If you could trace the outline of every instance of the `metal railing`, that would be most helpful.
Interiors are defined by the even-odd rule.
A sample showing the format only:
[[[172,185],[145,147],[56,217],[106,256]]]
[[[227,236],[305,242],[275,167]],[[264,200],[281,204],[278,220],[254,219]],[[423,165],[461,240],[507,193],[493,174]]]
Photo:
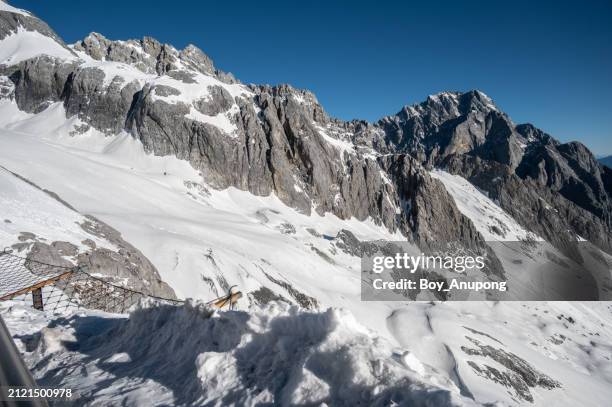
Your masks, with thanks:
[[[47,401],[43,398],[29,398],[26,400],[20,400],[9,395],[9,388],[22,388],[33,389],[37,387],[36,383],[21,356],[1,316],[0,317],[0,406],[5,407],[23,407],[27,406],[36,407],[48,407]]]
[[[126,313],[134,306],[142,302],[178,305],[184,304],[183,300],[159,297],[131,289],[92,275],[82,266],[68,267],[48,264],[19,256],[6,249],[0,252],[0,301],[11,300],[29,303],[38,310],[58,311],[74,308],[85,308],[117,313]],[[48,403],[44,398],[12,399],[8,397],[8,388],[36,389],[37,386],[18,350],[0,314],[0,407],[19,407],[23,406],[48,407]],[[228,294],[208,302],[211,307],[232,309],[242,294],[231,286]]]
[[[54,265],[14,255],[10,251],[4,250],[0,255],[0,301],[7,300],[18,300],[31,303],[34,308],[41,310],[61,311],[73,308],[82,308],[93,309],[115,313],[125,313],[138,304],[146,303],[160,303],[174,305],[183,304],[183,300],[161,297],[135,290],[118,284],[112,281],[112,277],[104,278],[90,274],[84,266],[69,267]],[[242,293],[233,291],[234,285],[226,295],[210,301],[209,305],[219,308],[227,307],[232,308],[241,297]]]

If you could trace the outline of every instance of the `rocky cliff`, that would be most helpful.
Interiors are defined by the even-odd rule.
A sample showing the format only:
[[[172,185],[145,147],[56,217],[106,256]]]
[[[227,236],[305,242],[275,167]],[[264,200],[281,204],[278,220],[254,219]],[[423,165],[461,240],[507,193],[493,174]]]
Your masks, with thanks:
[[[442,167],[461,175],[486,192],[525,227],[561,247],[581,236],[612,253],[612,202],[612,170],[599,164],[586,147],[576,142],[563,144],[530,124],[516,125],[483,92],[443,92],[375,123],[360,121],[343,122],[329,117],[312,93],[287,86],[245,85],[215,67],[211,59],[193,45],[180,50],[145,36],[142,40],[112,41],[94,32],[80,42],[68,46],[42,21],[27,13],[0,11],[0,39],[34,32],[57,43],[66,53],[44,53],[19,61],[4,61],[0,67],[3,98],[13,98],[21,110],[38,113],[53,102],[62,101],[69,116],[77,116],[80,122],[74,134],[92,127],[110,135],[125,131],[141,141],[147,150],[157,155],[172,155],[189,161],[215,189],[233,186],[260,196],[274,193],[285,203],[304,212],[331,212],[342,218],[371,219],[416,241],[457,240],[480,246],[482,240],[469,221],[459,211],[441,183],[429,176],[428,169]]]

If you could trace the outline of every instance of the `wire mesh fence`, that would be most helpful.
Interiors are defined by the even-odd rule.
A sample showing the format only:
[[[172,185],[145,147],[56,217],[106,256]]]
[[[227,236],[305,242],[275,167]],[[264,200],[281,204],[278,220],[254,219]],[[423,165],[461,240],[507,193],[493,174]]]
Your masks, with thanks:
[[[162,303],[176,305],[184,302],[180,300],[158,297],[115,284],[102,278],[89,274],[86,268],[81,266],[68,267],[49,264],[17,256],[6,250],[0,253],[0,300],[22,301],[40,310],[49,310],[54,312],[82,308],[94,309],[114,313],[125,313],[138,304]]]

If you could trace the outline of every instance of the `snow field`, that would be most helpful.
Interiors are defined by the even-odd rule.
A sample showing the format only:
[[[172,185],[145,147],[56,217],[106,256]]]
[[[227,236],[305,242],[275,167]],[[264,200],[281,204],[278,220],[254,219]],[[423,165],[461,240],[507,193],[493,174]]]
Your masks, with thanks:
[[[428,378],[424,367],[415,356],[397,349],[388,341],[362,326],[346,311],[331,309],[321,312],[308,312],[279,302],[247,313],[236,311],[214,312],[201,303],[188,302],[182,307],[165,306],[136,310],[128,318],[97,312],[64,313],[60,323],[47,327],[44,313],[9,303],[0,304],[1,309],[12,332],[26,340],[19,343],[29,362],[42,361],[35,365],[34,372],[40,384],[76,388],[83,401],[94,400],[93,405],[125,404],[134,405],[250,405],[273,402],[280,405],[405,405],[468,406],[476,404],[461,396],[452,382],[436,383]],[[149,334],[155,326],[155,335]]]

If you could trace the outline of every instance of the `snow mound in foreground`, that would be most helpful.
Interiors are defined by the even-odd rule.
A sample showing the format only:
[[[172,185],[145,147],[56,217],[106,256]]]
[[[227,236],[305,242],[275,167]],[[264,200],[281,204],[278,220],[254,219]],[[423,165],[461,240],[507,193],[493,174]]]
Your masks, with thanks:
[[[329,309],[323,313],[309,312],[277,302],[251,312],[233,311],[213,312],[203,304],[189,302],[180,307],[166,306],[139,309],[127,317],[90,311],[54,317],[50,322],[43,313],[13,304],[0,305],[0,309],[40,385],[71,388],[81,396],[78,404],[99,405],[251,405],[271,402],[277,405],[398,405],[425,406],[474,405],[472,401],[461,396],[456,386],[411,354],[394,348],[389,342],[358,324],[348,311]]]

